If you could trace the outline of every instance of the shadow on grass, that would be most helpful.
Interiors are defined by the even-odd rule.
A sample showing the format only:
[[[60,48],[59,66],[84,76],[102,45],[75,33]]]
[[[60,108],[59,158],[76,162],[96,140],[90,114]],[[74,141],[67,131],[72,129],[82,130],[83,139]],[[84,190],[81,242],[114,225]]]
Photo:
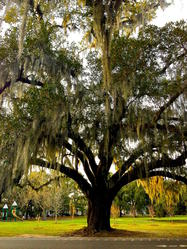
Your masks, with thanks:
[[[169,220],[164,220],[154,219],[149,220],[155,222],[159,222],[172,223],[187,223],[187,220],[171,220],[173,219]]]

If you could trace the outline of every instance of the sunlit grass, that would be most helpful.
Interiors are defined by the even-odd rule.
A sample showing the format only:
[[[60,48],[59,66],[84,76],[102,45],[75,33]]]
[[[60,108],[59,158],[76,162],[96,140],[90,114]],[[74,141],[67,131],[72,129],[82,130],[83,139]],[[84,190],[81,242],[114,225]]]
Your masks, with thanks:
[[[153,219],[148,217],[128,218],[120,218],[113,220],[111,220],[111,224],[113,228],[120,229],[122,229],[130,231],[136,231],[142,232],[148,234],[144,236],[161,237],[187,237],[187,216],[177,216],[173,217],[155,218]]]
[[[142,232],[135,235],[140,237],[144,236],[151,237],[187,237],[187,216],[175,216],[177,217],[156,218],[152,219],[148,217],[137,217],[139,218],[126,217],[114,219],[111,219],[111,225],[113,228],[135,232]],[[62,236],[75,231],[81,229],[86,226],[86,218],[82,217],[73,219],[69,218],[64,218],[60,219],[57,223],[53,220],[43,221],[29,221],[5,222],[0,222],[0,236],[10,236],[33,235]]]
[[[73,219],[61,219],[56,222],[54,220],[44,221],[26,221],[20,222],[22,221],[12,222],[0,222],[0,236],[13,236],[27,234],[39,235],[58,236],[62,235],[65,233],[71,232],[86,226],[86,219],[84,218],[75,218]]]

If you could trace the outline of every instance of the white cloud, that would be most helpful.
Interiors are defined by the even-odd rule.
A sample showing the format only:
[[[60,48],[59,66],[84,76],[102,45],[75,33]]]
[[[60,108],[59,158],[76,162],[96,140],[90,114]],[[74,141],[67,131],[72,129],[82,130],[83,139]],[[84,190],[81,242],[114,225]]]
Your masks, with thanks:
[[[182,19],[187,20],[187,0],[174,0],[172,4],[163,11],[160,7],[158,11],[157,12],[157,18],[152,21],[152,24],[154,24],[158,26],[162,26],[166,24],[167,22],[174,21],[178,21]]]

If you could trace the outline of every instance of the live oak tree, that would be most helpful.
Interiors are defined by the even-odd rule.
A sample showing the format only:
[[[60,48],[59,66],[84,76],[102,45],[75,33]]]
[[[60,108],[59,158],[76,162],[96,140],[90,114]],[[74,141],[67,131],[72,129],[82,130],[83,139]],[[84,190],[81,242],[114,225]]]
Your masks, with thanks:
[[[13,184],[18,184],[23,174],[27,174],[30,165],[36,165],[57,170],[76,181],[88,200],[88,232],[110,230],[110,210],[114,197],[123,186],[135,180],[155,176],[161,176],[175,179],[187,183],[185,162],[186,156],[186,125],[184,117],[185,92],[187,87],[186,62],[187,46],[187,27],[185,22],[171,23],[162,28],[147,25],[154,16],[156,10],[160,5],[163,9],[168,4],[163,0],[92,0],[79,0],[75,1],[57,0],[49,1],[40,0],[8,1],[8,5],[3,4],[2,19],[9,23],[9,29],[1,35],[0,46],[0,83],[1,105],[0,121],[1,125],[0,136],[0,171],[1,177],[0,188],[1,192]],[[70,44],[70,37],[73,31],[76,36],[83,36],[80,44]]]

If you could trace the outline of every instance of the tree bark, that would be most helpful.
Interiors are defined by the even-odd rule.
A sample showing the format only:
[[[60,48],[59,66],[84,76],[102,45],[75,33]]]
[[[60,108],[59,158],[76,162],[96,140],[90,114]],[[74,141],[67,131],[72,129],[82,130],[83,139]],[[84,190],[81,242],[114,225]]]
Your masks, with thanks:
[[[101,231],[109,231],[111,230],[110,223],[110,211],[112,203],[112,200],[105,195],[98,192],[97,191],[97,195],[94,195],[94,197],[88,200],[88,210],[87,221],[88,227],[87,229],[89,234],[92,234]]]

